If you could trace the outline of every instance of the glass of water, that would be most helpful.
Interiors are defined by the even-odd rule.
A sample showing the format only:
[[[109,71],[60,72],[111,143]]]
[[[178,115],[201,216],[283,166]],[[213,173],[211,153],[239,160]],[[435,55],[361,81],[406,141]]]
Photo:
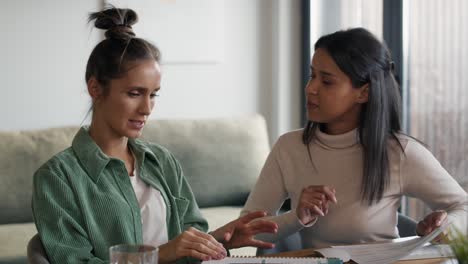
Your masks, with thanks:
[[[158,264],[158,248],[152,246],[146,245],[122,244],[120,245],[115,245],[109,248],[110,260],[110,264]]]

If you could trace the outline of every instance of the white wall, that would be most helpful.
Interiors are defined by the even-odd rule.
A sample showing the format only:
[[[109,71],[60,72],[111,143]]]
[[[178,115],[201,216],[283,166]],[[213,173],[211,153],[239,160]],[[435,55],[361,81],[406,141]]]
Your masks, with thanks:
[[[298,107],[300,92],[300,11],[299,0],[224,0],[220,6],[219,0],[210,0],[215,6],[222,9],[212,21],[222,27],[215,32],[220,35],[215,37],[219,46],[213,60],[203,61],[204,59],[168,61],[163,66],[163,77],[161,95],[151,118],[196,118],[219,117],[257,113],[263,114],[267,119],[272,140],[279,134],[299,126],[300,113]],[[27,0],[1,1],[0,20],[3,26],[0,47],[0,55],[3,61],[0,71],[2,81],[0,101],[0,130],[34,129],[70,125],[80,125],[84,119],[90,103],[86,90],[84,79],[85,64],[91,50],[101,38],[101,33],[85,24],[88,12],[100,9],[104,2],[96,0],[77,1],[49,0],[39,1]],[[190,47],[191,40],[181,43],[179,35],[185,32],[171,32],[175,27],[171,20],[162,18],[155,27],[167,31],[160,34],[175,40],[169,45]],[[183,24],[193,23],[189,16],[180,16]],[[209,8],[197,9],[197,13],[207,9],[207,16],[215,14]],[[172,1],[160,0],[155,3],[166,4]],[[206,29],[200,28],[200,35],[206,34]],[[169,59],[174,57],[167,47]],[[211,4],[209,0],[204,0],[204,4]],[[143,16],[139,23],[144,24]]]
[[[87,12],[99,8],[99,2],[90,0],[82,1],[72,1],[50,0],[43,1],[25,0],[1,1],[0,6],[0,22],[1,26],[0,57],[3,63],[0,63],[1,84],[0,103],[0,130],[43,128],[52,126],[73,125],[79,125],[85,116],[89,102],[85,89],[84,76],[86,59],[98,38],[98,33],[92,34],[86,23]]]

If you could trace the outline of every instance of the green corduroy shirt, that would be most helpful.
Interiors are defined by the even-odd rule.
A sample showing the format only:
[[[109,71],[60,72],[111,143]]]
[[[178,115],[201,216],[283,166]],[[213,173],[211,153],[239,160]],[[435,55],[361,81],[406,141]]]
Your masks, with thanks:
[[[105,155],[89,135],[87,128],[81,128],[74,139],[71,147],[56,155],[38,169],[34,176],[32,206],[35,223],[45,249],[51,263],[107,263],[109,258],[108,248],[117,244],[142,244],[142,225],[139,205],[123,161]],[[163,147],[138,140],[129,139],[130,146],[136,158],[140,177],[144,182],[160,191],[166,204],[166,221],[169,240],[172,239],[190,227],[193,227],[206,232],[208,227],[206,220],[202,217],[192,192],[184,176],[180,165],[171,153]]]

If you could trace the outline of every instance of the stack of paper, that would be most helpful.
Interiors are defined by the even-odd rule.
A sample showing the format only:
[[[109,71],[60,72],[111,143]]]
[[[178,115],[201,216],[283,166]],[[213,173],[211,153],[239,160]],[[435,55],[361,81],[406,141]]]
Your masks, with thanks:
[[[443,225],[424,237],[414,237],[406,238],[396,242],[377,243],[345,246],[333,246],[332,248],[326,249],[316,250],[326,257],[336,257],[339,255],[345,262],[351,259],[360,264],[365,264],[369,263],[376,264],[384,264],[393,263],[411,254],[410,253],[436,238],[450,223],[445,223]],[[344,252],[337,252],[342,251]]]
[[[435,244],[433,245],[429,244],[412,252],[407,256],[400,259],[401,260],[425,259],[430,258],[455,258],[455,255],[450,246],[451,245],[443,244]]]

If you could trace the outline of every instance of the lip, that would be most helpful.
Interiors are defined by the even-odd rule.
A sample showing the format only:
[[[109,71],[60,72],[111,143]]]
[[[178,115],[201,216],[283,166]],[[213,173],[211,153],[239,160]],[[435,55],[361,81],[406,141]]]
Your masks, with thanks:
[[[319,107],[319,105],[317,104],[311,103],[313,102],[308,102],[306,105],[308,109],[315,109]]]
[[[145,125],[145,121],[137,120],[129,120],[129,123],[132,128],[137,129],[142,129],[144,126]]]

